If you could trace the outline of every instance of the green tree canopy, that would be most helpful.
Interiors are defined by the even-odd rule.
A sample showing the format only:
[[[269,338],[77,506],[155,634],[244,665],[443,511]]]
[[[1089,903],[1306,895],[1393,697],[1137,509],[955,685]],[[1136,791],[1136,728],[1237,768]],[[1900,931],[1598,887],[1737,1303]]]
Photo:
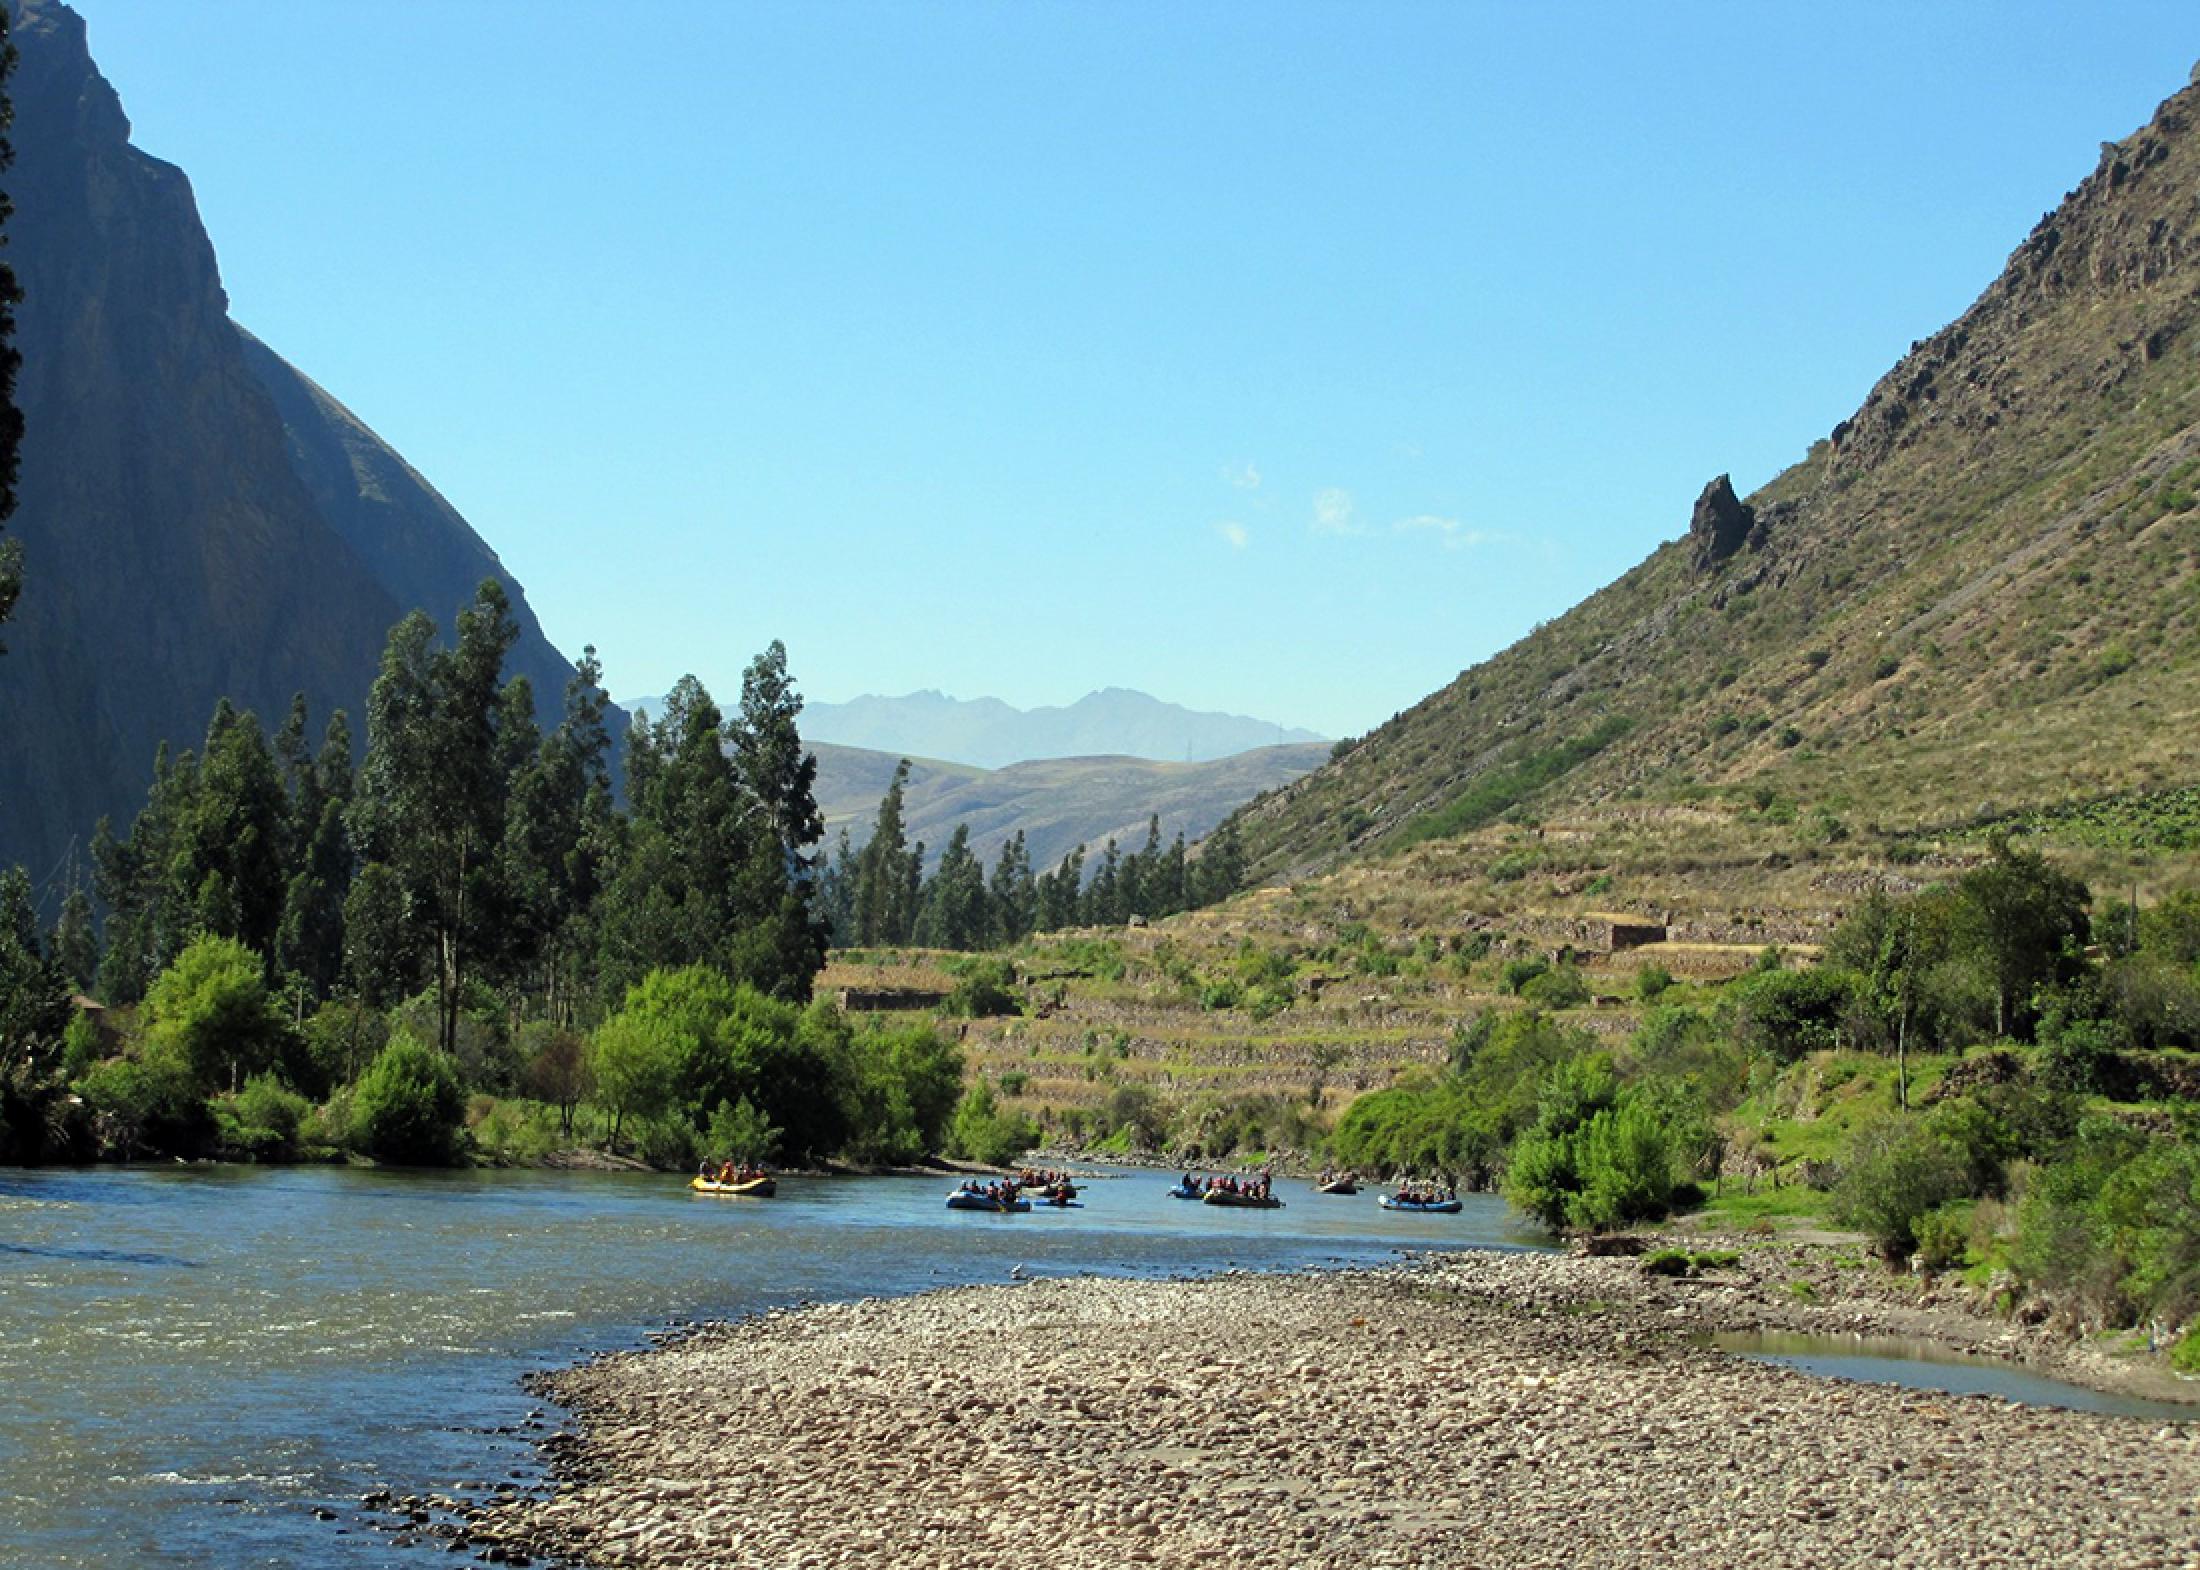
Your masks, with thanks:
[[[289,1032],[281,1011],[266,987],[261,958],[237,939],[209,934],[194,940],[154,982],[146,999],[150,1038],[178,1055],[202,1090],[237,1089],[248,1075],[272,1068],[280,1061]]]

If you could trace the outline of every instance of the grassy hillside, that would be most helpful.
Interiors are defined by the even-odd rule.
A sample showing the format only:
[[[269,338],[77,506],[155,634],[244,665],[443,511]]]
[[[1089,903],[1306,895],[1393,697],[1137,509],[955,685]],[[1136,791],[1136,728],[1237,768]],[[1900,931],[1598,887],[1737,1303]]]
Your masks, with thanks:
[[[1783,800],[1861,831],[1940,829],[2186,785],[2200,752],[2200,148],[2200,87],[2172,96],[2146,128],[2104,150],[2100,165],[2017,249],[2004,272],[1961,319],[1916,346],[1806,459],[1749,498],[1735,528],[1747,541],[1717,560],[1701,538],[1665,545],[1618,581],[1374,732],[1329,766],[1235,814],[1256,877],[1272,881],[1497,822],[1571,811]]]
[[[1211,830],[1234,807],[1305,774],[1328,756],[1326,743],[1256,749],[1211,762],[1184,764],[1125,757],[1041,759],[990,770],[959,764],[915,759],[905,795],[905,821],[911,841],[922,840],[935,855],[959,824],[968,824],[974,849],[988,864],[1011,835],[1023,831],[1034,867],[1048,869],[1081,843],[1096,851],[1112,836],[1130,850],[1143,844],[1150,816],[1159,814],[1164,841],[1180,832],[1193,839]],[[845,825],[860,846],[899,760],[894,754],[822,743],[812,746],[819,760],[818,794],[830,842]]]

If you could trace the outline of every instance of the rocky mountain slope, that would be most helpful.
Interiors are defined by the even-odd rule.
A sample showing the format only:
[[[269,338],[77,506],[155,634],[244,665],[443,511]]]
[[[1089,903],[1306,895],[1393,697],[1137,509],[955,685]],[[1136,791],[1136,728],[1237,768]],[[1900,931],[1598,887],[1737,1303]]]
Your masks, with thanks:
[[[1696,502],[1689,532],[1589,599],[1364,738],[1335,762],[1236,815],[1257,873],[1270,881],[1514,816],[1694,803],[1783,802],[1835,825],[1908,832],[2188,784],[2200,759],[2200,249],[2200,85],[2172,95],[2143,129],[2103,148],[2098,168],[2037,224],[1998,278],[1959,320],[1920,342],[1804,460],[1746,499],[1716,479]]]
[[[216,701],[226,695],[277,723],[295,691],[307,694],[317,722],[338,705],[359,718],[388,628],[415,604],[448,619],[487,572],[505,576],[527,634],[516,660],[553,704],[571,667],[548,644],[496,558],[436,493],[335,402],[230,322],[216,261],[184,172],[134,148],[119,97],[91,61],[82,18],[55,0],[8,0],[21,62],[14,80],[16,166],[7,177],[17,211],[8,242],[22,283],[20,397],[27,424],[17,530],[26,554],[27,585],[0,672],[0,864],[21,861],[42,881],[102,813],[123,817],[140,803],[160,741],[194,746]]]
[[[1197,711],[1131,689],[1109,688],[1091,692],[1073,704],[1021,710],[992,697],[963,701],[933,690],[893,697],[865,695],[844,703],[810,702],[804,713],[804,733],[816,740],[898,754],[946,759],[985,768],[999,768],[1029,760],[1117,756],[1173,762],[1208,762],[1251,750],[1321,741],[1313,732],[1237,715]]]
[[[1121,756],[1031,760],[992,770],[932,760],[914,760],[905,795],[905,822],[911,841],[922,840],[935,858],[958,824],[968,824],[974,849],[988,862],[1013,834],[1022,831],[1034,866],[1044,871],[1081,843],[1095,854],[1111,836],[1130,851],[1143,844],[1150,815],[1159,814],[1164,841],[1181,832],[1193,840],[1213,829],[1234,807],[1305,774],[1328,754],[1325,743],[1255,749],[1223,759],[1182,765]],[[864,841],[901,755],[814,742],[819,762],[818,794],[831,844],[845,825],[858,846]]]

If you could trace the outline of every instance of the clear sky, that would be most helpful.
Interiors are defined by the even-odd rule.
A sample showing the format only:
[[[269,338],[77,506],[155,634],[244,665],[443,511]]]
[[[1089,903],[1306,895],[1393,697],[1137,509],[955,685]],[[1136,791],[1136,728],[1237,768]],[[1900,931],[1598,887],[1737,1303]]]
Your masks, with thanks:
[[[437,485],[504,557],[562,648],[598,644],[615,694],[657,693],[690,669],[719,689],[774,635],[814,697],[931,687],[1031,706],[1114,684],[1344,735],[1378,723],[1680,534],[1700,484],[1725,470],[1745,492],[1803,454],[1907,347],[1967,306],[2041,214],[2188,77],[2200,36],[2191,5],[1417,4],[764,4],[719,0],[75,0],[145,149],[190,171],[239,319],[353,408]]]

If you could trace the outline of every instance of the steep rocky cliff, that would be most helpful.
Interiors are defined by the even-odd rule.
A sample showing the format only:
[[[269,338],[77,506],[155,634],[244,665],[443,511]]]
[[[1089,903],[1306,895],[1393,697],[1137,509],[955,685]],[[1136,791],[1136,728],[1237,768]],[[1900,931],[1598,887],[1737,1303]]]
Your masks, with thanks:
[[[333,400],[231,324],[215,258],[184,172],[134,148],[119,97],[91,61],[82,18],[54,0],[8,0],[21,60],[14,81],[16,166],[8,178],[17,210],[8,243],[22,283],[20,400],[27,421],[18,517],[28,582],[0,667],[0,865],[21,860],[42,880],[103,813],[124,818],[141,800],[159,742],[194,745],[216,701],[225,695],[275,721],[300,690],[319,719],[339,705],[359,716],[389,626],[415,604],[447,619],[497,561],[442,499]],[[568,670],[514,592],[528,636],[516,663],[554,704]]]

